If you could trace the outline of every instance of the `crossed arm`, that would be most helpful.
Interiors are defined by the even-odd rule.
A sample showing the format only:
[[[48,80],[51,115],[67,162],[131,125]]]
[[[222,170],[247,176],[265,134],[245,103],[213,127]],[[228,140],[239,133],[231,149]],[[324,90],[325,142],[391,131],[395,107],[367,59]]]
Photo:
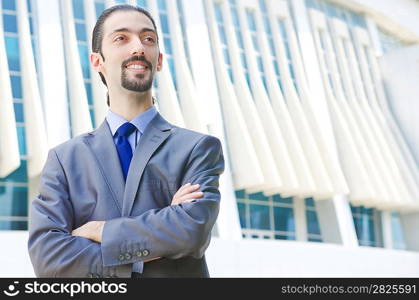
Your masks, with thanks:
[[[149,249],[148,260],[164,257],[175,259],[186,256],[201,257],[209,243],[211,230],[218,215],[220,196],[218,189],[218,179],[224,168],[224,163],[221,145],[218,139],[210,136],[204,136],[196,144],[190,155],[182,182],[182,186],[177,192],[170,205],[160,209],[151,209],[138,216],[117,218],[98,223],[89,222],[75,230],[74,225],[75,216],[69,190],[68,181],[56,150],[51,150],[41,178],[40,194],[32,201],[28,245],[30,256],[36,275],[40,277],[85,277],[92,273],[105,277],[131,277],[132,263],[146,259],[133,255],[129,259],[119,260],[121,253],[135,253],[142,249]],[[200,184],[194,187],[184,184],[189,183]],[[202,195],[195,193],[198,187]]]
[[[101,243],[102,241],[102,235],[104,226],[106,221],[90,221],[72,231],[71,234],[74,236],[83,237],[88,239],[94,242]],[[180,187],[173,197],[171,205],[178,205],[178,204],[190,202],[203,197],[204,193],[198,190],[200,186],[199,184],[192,185],[191,183],[187,183]],[[145,259],[144,258],[144,262],[152,261],[160,257],[155,257],[157,258]]]

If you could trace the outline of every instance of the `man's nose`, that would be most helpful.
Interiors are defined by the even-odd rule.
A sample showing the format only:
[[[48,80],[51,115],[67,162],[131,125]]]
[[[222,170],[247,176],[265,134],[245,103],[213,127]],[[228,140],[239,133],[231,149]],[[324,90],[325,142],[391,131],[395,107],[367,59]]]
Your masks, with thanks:
[[[145,52],[144,51],[144,46],[141,41],[140,39],[137,39],[133,41],[133,45],[131,53],[134,57],[135,55],[139,56],[144,56]]]

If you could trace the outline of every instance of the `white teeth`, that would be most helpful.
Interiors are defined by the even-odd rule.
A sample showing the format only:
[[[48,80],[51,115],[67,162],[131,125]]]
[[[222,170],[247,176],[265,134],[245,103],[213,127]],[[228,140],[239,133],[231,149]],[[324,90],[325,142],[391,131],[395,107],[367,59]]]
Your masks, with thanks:
[[[126,67],[129,69],[145,69],[146,67],[141,65],[133,64]]]

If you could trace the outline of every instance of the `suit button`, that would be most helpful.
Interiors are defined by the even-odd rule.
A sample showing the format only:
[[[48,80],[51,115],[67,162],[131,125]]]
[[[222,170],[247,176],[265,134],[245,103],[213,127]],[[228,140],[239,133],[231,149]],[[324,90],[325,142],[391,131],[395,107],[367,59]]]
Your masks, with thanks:
[[[141,257],[142,255],[142,253],[139,249],[137,252],[136,250],[136,255],[137,257]]]
[[[130,253],[126,253],[125,255],[125,259],[130,260],[132,257]]]
[[[122,261],[126,258],[125,257],[123,254],[120,254],[118,257],[119,260]]]
[[[142,251],[143,256],[148,256],[149,255],[149,251],[146,249]]]

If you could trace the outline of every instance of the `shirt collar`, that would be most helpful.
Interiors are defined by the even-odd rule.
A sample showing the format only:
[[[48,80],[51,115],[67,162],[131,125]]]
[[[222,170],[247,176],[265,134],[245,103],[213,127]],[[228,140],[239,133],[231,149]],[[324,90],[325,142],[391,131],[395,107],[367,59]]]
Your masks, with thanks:
[[[154,105],[147,110],[141,113],[135,117],[129,122],[131,123],[139,130],[142,135],[150,122],[155,116],[158,113]],[[108,122],[112,135],[113,137],[120,126],[128,121],[119,115],[109,110],[106,116],[106,121]]]

